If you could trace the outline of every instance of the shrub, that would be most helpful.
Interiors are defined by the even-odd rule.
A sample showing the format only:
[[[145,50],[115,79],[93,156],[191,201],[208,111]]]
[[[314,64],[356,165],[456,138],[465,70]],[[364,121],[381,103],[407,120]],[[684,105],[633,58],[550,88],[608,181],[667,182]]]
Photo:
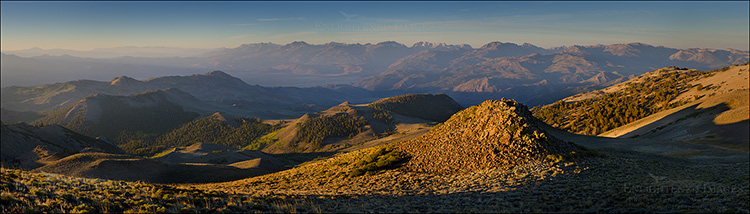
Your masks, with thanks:
[[[349,173],[349,177],[353,177],[360,176],[366,174],[370,175],[374,174],[378,170],[383,169],[393,165],[403,160],[405,155],[389,147],[382,147],[372,151],[366,156],[354,164],[354,169]]]
[[[77,206],[72,209],[71,213],[97,213],[97,209],[92,206],[88,205],[82,204]]]

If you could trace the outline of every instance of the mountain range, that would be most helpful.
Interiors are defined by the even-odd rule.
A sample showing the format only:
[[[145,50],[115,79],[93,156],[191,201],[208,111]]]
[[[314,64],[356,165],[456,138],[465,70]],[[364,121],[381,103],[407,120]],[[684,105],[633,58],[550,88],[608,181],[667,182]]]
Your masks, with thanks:
[[[81,80],[50,84],[34,87],[7,87],[0,89],[2,96],[2,108],[7,110],[40,112],[60,109],[70,105],[88,96],[99,94],[104,95],[130,95],[155,90],[172,88],[185,93],[196,99],[192,104],[182,103],[186,106],[195,105],[193,107],[209,105],[212,110],[199,112],[204,113],[212,113],[216,111],[228,112],[237,115],[251,115],[259,117],[293,117],[298,116],[299,112],[316,111],[321,110],[347,100],[358,102],[364,102],[377,99],[385,93],[374,93],[366,90],[344,85],[331,85],[324,87],[303,88],[291,87],[275,87],[271,88],[248,84],[237,78],[220,71],[214,71],[205,74],[184,76],[169,76],[147,79],[142,81],[126,76],[117,77],[108,82],[103,81]]]
[[[190,56],[150,57],[146,55],[109,58],[83,58],[70,55],[46,55],[23,57],[7,53],[2,54],[2,86],[17,85],[37,85],[81,79],[104,80],[123,75],[142,80],[155,79],[159,76],[170,76],[200,73],[209,70],[221,70],[251,85],[274,86],[286,86],[283,90],[294,91],[296,87],[307,87],[333,85],[337,87],[348,85],[377,92],[392,93],[378,96],[368,102],[385,97],[409,93],[447,93],[463,105],[475,105],[485,100],[503,97],[512,98],[531,106],[546,104],[576,93],[599,89],[624,81],[648,71],[667,66],[689,67],[701,70],[711,70],[725,66],[744,63],[749,59],[748,51],[729,49],[724,50],[695,48],[679,49],[640,43],[543,48],[526,43],[520,45],[512,43],[492,42],[478,48],[467,45],[453,45],[441,43],[420,42],[409,46],[394,42],[383,42],[375,44],[349,44],[341,43],[311,44],[300,41],[283,45],[268,43],[243,44],[235,48],[214,49]],[[278,96],[264,97],[262,92],[256,99],[272,99]],[[338,99],[326,106],[332,106],[347,100]]]

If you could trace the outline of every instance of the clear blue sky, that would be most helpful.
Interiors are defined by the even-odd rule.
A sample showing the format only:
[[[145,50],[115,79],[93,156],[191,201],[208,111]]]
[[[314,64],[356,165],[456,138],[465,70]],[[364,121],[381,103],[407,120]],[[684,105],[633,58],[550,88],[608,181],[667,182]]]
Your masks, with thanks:
[[[3,50],[15,50],[36,47],[47,49],[57,48],[83,50],[97,48],[127,46],[158,46],[204,48],[233,47],[246,43],[269,42],[281,44],[297,41],[319,44],[333,41],[347,43],[374,43],[391,40],[410,45],[419,41],[442,42],[453,44],[468,44],[477,47],[493,41],[521,43],[527,42],[544,47],[642,42],[648,44],[679,48],[732,48],[744,50],[750,49],[749,2],[741,2],[172,2],[12,2],[2,1],[1,6],[1,46]]]

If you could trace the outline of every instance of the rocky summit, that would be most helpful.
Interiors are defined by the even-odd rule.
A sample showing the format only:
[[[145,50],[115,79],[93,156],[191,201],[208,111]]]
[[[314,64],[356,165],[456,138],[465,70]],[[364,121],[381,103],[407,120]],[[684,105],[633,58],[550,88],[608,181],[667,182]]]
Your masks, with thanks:
[[[579,147],[569,142],[565,142],[545,133],[537,124],[540,123],[532,115],[526,106],[513,100],[503,99],[499,100],[489,100],[479,105],[470,107],[455,114],[446,122],[435,127],[425,135],[397,145],[396,148],[412,157],[403,166],[408,170],[413,171],[439,174],[462,173],[491,168],[511,168],[518,165],[542,160],[552,154],[565,154],[578,150]]]

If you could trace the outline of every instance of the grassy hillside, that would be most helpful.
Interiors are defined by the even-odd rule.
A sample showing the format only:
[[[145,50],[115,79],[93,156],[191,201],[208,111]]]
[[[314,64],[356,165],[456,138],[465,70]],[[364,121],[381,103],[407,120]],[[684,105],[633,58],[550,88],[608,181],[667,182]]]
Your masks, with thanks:
[[[243,194],[234,194],[213,190],[209,191],[191,188],[177,187],[162,185],[147,184],[140,182],[128,182],[98,179],[90,179],[71,177],[46,173],[32,173],[18,170],[0,169],[0,212],[5,213],[166,213],[273,213],[320,212],[311,204],[288,199],[265,197],[255,197]]]
[[[534,107],[532,111],[536,117],[557,128],[574,133],[592,135],[597,135],[620,126],[630,123],[658,112],[678,107],[701,98],[703,96],[684,96],[687,92],[710,90],[717,87],[700,84],[696,84],[695,82],[712,76],[719,72],[727,72],[730,67],[705,72],[691,69],[668,67],[647,73],[626,82],[600,90],[588,93],[576,95],[548,105]]]
[[[683,142],[712,146],[742,152],[748,152],[750,143],[750,135],[747,131],[750,127],[750,110],[748,91],[750,87],[750,72],[747,65],[734,67],[724,72],[719,72],[710,77],[699,79],[690,83],[698,85],[706,85],[705,89],[701,90],[694,89],[681,94],[677,99],[681,97],[698,97],[699,99],[675,108],[659,112],[600,134],[599,136],[623,138],[649,138],[662,140],[677,139]]]
[[[345,114],[341,114],[339,115],[325,115],[318,117],[308,119],[297,125],[297,135],[294,140],[299,143],[311,144],[315,147],[320,147],[325,139],[331,137],[353,137],[363,131],[363,126],[368,122],[363,118]]]
[[[286,124],[281,130],[262,137],[259,141],[253,143],[253,146],[261,147],[263,151],[269,153],[296,153],[323,152],[321,151],[332,149],[332,144],[344,141],[363,141],[360,138],[370,135],[368,139],[373,139],[373,124],[379,122],[368,120],[360,108],[346,102],[323,111],[304,115],[303,116]]]
[[[388,142],[408,140],[425,132],[431,121],[444,121],[463,108],[451,98],[444,94],[433,95],[427,94],[409,94],[379,100],[373,103],[356,105],[346,102],[323,111],[305,115],[289,123],[280,130],[263,137],[253,144],[253,148],[261,148],[266,153],[319,152],[331,152],[345,150],[351,148],[364,148],[383,144]]]
[[[242,148],[249,145],[258,138],[278,128],[271,125],[265,124],[258,118],[230,118],[231,121],[221,120],[217,119],[214,115],[188,122],[170,131],[160,134],[147,135],[135,132],[125,132],[118,137],[115,141],[120,142],[119,146],[129,153],[139,155],[152,155],[164,149],[174,147],[184,147],[198,142],[219,144],[236,148]],[[235,123],[236,127],[231,125]]]

